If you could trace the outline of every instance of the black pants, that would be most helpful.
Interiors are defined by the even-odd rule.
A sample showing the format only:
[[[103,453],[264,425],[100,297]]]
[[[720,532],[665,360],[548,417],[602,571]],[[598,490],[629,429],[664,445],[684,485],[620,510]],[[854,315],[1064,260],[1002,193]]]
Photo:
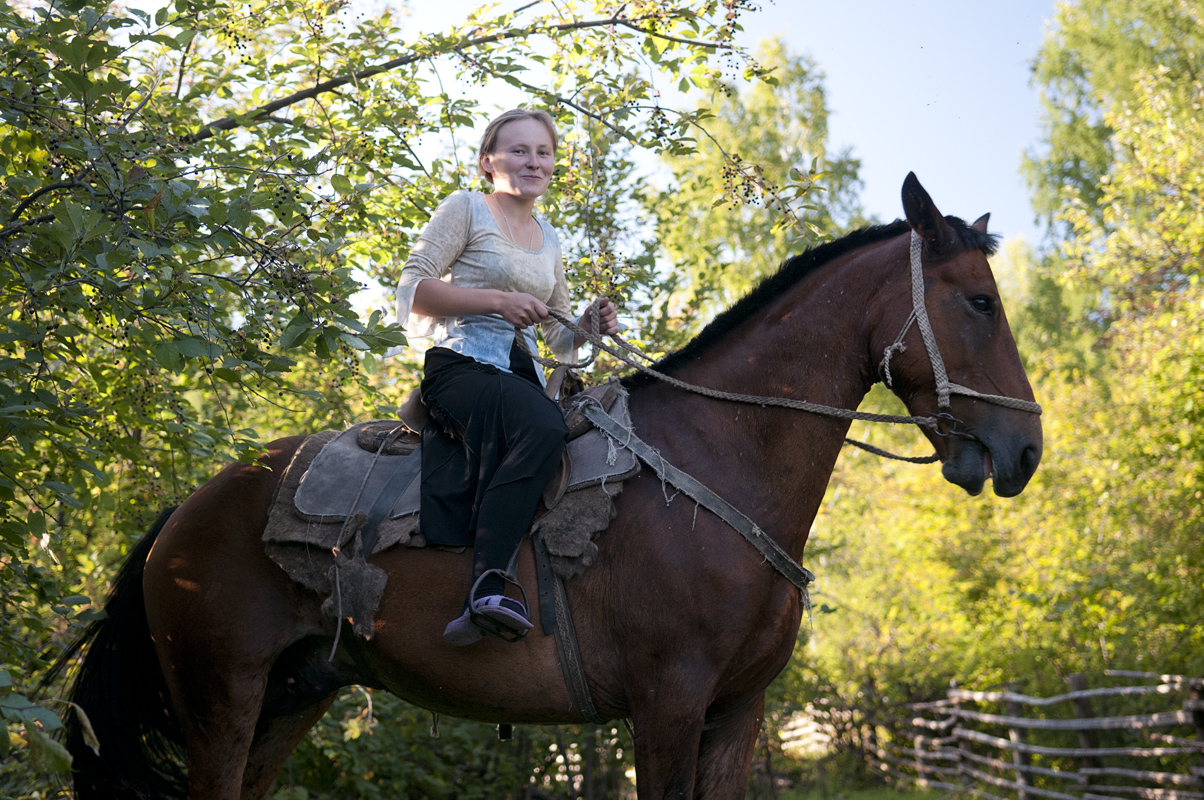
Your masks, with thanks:
[[[472,582],[487,569],[505,569],[531,524],[543,490],[560,462],[567,432],[559,407],[544,394],[531,359],[513,346],[510,355],[511,374],[442,347],[427,351],[421,391],[430,419],[423,431],[421,506],[420,517],[423,534],[433,544],[474,546]],[[480,594],[501,592],[504,583],[495,575],[483,580]]]

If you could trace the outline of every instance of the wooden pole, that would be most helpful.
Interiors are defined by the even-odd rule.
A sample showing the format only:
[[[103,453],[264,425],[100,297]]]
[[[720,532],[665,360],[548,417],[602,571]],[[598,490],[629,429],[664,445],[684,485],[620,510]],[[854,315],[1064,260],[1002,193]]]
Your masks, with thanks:
[[[1076,718],[1081,719],[1090,719],[1095,717],[1092,704],[1089,698],[1074,698],[1072,702]],[[1080,747],[1086,749],[1098,749],[1100,745],[1097,732],[1093,730],[1079,730],[1078,735]],[[1085,691],[1089,689],[1086,677],[1081,673],[1076,673],[1068,676],[1067,680],[1071,692]],[[1081,760],[1081,767],[1098,769],[1103,767],[1102,760],[1096,756],[1084,756]]]
[[[1204,711],[1194,708],[1192,710],[1192,717],[1195,729],[1197,739],[1204,742]],[[1204,683],[1193,683],[1190,690],[1190,695],[1193,700],[1198,701],[1204,701]],[[1201,762],[1204,763],[1204,752],[1200,752],[1200,756]]]
[[[1017,789],[1019,800],[1027,800],[1029,794],[1023,787],[1031,785],[1029,774],[1026,770],[1017,768],[1015,772],[1017,782],[1021,788]],[[1012,751],[1012,761],[1018,767],[1026,767],[1031,765],[1031,756],[1027,753],[1017,749]],[[1016,744],[1026,744],[1024,730],[1012,727],[1009,731],[1009,739]],[[1023,707],[1019,703],[1009,700],[1006,704],[1008,716],[1019,717],[1023,715]]]

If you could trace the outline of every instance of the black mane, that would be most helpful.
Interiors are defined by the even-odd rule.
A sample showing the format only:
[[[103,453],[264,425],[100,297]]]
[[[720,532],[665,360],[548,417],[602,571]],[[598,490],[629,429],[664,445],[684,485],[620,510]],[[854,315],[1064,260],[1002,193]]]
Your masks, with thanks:
[[[714,344],[819,267],[853,250],[901,235],[910,229],[907,221],[897,220],[889,224],[863,227],[841,238],[806,250],[785,260],[776,272],[768,276],[742,298],[718,316],[682,348],[667,355],[652,366],[659,372],[671,373],[678,367],[699,357]],[[989,257],[996,252],[1000,236],[978,231],[957,217],[945,216],[946,220],[954,231],[956,240],[939,252],[928,252],[928,257],[941,260],[969,249],[978,249]],[[624,376],[622,384],[629,389],[649,384],[657,380],[642,372]]]

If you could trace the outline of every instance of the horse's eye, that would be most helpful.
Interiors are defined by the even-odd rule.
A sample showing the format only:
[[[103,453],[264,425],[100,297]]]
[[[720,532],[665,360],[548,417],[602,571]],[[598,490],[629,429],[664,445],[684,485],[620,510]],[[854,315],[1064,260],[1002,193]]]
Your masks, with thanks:
[[[976,311],[985,315],[991,315],[995,309],[995,303],[992,297],[981,295],[970,298],[970,304]]]

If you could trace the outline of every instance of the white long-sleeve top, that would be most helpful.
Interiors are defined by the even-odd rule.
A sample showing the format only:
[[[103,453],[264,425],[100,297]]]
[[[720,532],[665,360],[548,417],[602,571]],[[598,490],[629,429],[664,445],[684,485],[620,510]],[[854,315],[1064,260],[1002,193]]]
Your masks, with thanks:
[[[460,286],[528,293],[562,315],[569,316],[569,297],[557,232],[547,221],[536,217],[544,238],[541,249],[532,251],[518,246],[501,232],[481,193],[463,190],[454,192],[439,205],[415,245],[401,273],[396,294],[397,319],[409,338],[430,338],[432,346],[445,347],[508,372],[510,351],[515,336],[514,326],[497,316],[473,315],[458,317],[431,317],[413,312],[414,293],[421,280],[436,279]],[[575,361],[574,333],[552,319],[540,324],[542,335],[557,360]],[[524,329],[531,353],[537,352],[533,327]],[[543,371],[536,364],[536,372],[543,380]]]

